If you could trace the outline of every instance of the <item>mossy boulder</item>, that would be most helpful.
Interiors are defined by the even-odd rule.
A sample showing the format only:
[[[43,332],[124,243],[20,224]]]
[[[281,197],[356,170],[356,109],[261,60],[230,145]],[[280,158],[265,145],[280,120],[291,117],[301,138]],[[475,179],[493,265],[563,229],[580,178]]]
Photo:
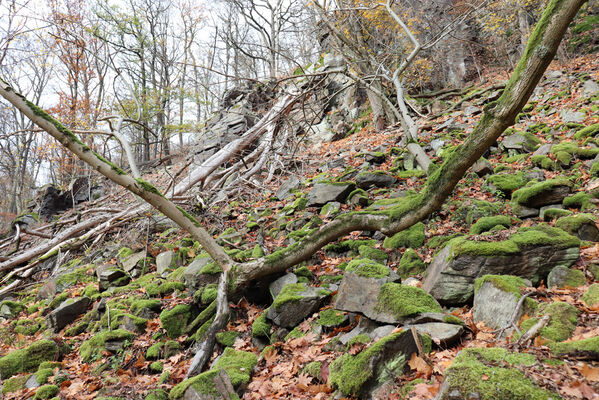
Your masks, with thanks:
[[[559,204],[570,194],[571,190],[572,184],[568,179],[558,178],[541,182],[519,189],[513,193],[512,200],[517,204],[521,206],[533,208],[539,208],[543,206],[554,204]]]
[[[8,319],[16,317],[20,313],[25,310],[25,306],[19,302],[14,301],[10,300],[5,300],[0,303],[0,317]]]
[[[476,221],[476,223],[471,226],[470,230],[470,234],[474,235],[478,235],[482,233],[490,230],[498,225],[502,226],[505,228],[509,228],[512,223],[510,217],[503,215],[498,216],[482,217]]]
[[[580,240],[560,229],[544,225],[539,225],[534,227],[521,228],[507,239],[499,241],[481,240],[469,240],[464,237],[453,239],[439,252],[427,270],[427,275],[422,287],[442,304],[464,304],[471,300],[474,293],[474,280],[486,274],[519,276],[531,280],[533,284],[539,283],[541,279],[545,279],[551,270],[558,266],[570,267],[579,257]]]
[[[260,316],[256,318],[252,324],[252,337],[269,337],[271,329],[271,325],[267,322],[266,317],[266,312],[263,312]]]
[[[550,288],[559,288],[570,287],[574,288],[586,284],[586,279],[583,271],[567,268],[563,266],[558,266],[553,269],[549,274],[547,280],[547,286]]]
[[[533,155],[530,160],[533,165],[548,171],[555,171],[559,169],[559,168],[556,162],[549,157],[545,155],[539,155]]]
[[[502,210],[498,203],[492,203],[487,201],[474,199],[469,199],[461,203],[455,213],[456,217],[467,224],[472,225],[477,220],[483,217],[488,217],[496,215]]]
[[[368,398],[370,392],[397,376],[402,376],[407,362],[413,353],[418,351],[413,335],[408,329],[385,337],[356,355],[344,354],[331,363],[329,369],[330,373],[328,381],[331,387],[338,389],[343,395]],[[419,336],[424,352],[430,351],[431,339],[425,336]]]
[[[344,324],[348,321],[347,317],[342,311],[334,309],[327,309],[319,312],[318,322],[322,327],[327,328],[332,328],[340,326]]]
[[[331,292],[322,288],[311,287],[301,283],[287,284],[276,297],[266,313],[266,317],[279,326],[290,328],[294,327],[305,318],[317,310],[324,299],[329,296]]]
[[[390,282],[388,278],[368,278],[357,275],[352,272],[346,272],[338,290],[334,305],[335,309],[352,312],[358,312],[375,321],[386,323],[398,323],[417,314],[429,312],[439,312],[441,309],[438,303],[429,295],[425,293],[422,289]]]
[[[40,364],[45,361],[53,361],[58,357],[59,353],[58,347],[54,341],[50,340],[40,340],[23,349],[15,350],[5,356],[0,358],[0,379],[7,379],[14,375],[23,372],[31,372],[37,370]]]
[[[60,389],[58,386],[54,385],[45,385],[38,388],[36,392],[34,397],[33,397],[35,400],[40,399],[50,399],[54,397],[55,395],[59,393]]]
[[[593,214],[583,213],[570,216],[566,216],[561,218],[556,221],[555,226],[583,240],[594,241],[599,241],[599,230],[595,223],[596,219]]]
[[[595,283],[591,285],[590,285],[583,295],[582,298],[586,305],[590,307],[596,306],[599,302],[599,283]]]
[[[445,376],[441,391],[437,398],[441,400],[447,400],[457,398],[462,399],[499,400],[547,400],[561,398],[558,394],[542,389],[526,376],[519,368],[525,368],[537,363],[533,355],[518,353],[511,353],[501,348],[471,348],[460,351],[450,367],[445,371]]]
[[[362,245],[357,249],[361,257],[373,260],[383,264],[387,261],[388,257],[387,253],[383,251],[370,246]]]
[[[20,376],[15,376],[5,380],[1,391],[2,394],[7,394],[19,391],[24,388],[26,383],[32,375],[18,375]]]
[[[235,341],[240,335],[240,333],[236,331],[227,331],[223,332],[220,332],[216,334],[216,341],[223,346],[227,347],[231,347],[234,345]]]
[[[392,271],[388,267],[370,259],[362,258],[351,260],[344,271],[348,272],[352,272],[359,276],[363,277],[372,278],[384,278],[389,276]]]
[[[536,317],[530,318],[522,322],[520,329],[522,334],[529,330],[532,326],[536,324],[540,318],[546,315],[550,316],[549,323],[538,332],[540,336],[552,342],[560,342],[569,338],[573,333],[577,323],[577,319],[579,312],[577,308],[570,304],[565,302],[554,302],[543,307]]]
[[[224,352],[213,365],[211,369],[196,376],[185,380],[173,388],[170,392],[169,399],[174,400],[183,398],[186,391],[190,388],[198,394],[210,395],[215,399],[226,399],[225,395],[220,392],[217,383],[218,382],[221,371],[225,372],[229,379],[229,385],[236,389],[248,383],[253,369],[257,363],[257,358],[254,354],[249,352],[237,351],[231,348],[226,348]]]
[[[577,208],[583,210],[587,209],[592,207],[590,201],[592,197],[590,194],[583,192],[579,192],[575,194],[564,198],[562,203],[564,207],[571,208]]]
[[[568,357],[576,359],[582,359],[599,360],[599,336],[574,341],[559,343],[552,343],[550,347],[554,355],[558,357]]]
[[[397,270],[397,274],[403,279],[422,273],[426,270],[426,266],[416,251],[410,248],[408,248],[403,254],[400,260],[400,262]]]
[[[408,248],[416,248],[420,247],[424,244],[425,238],[425,226],[422,222],[418,222],[418,223],[414,225],[407,229],[397,233],[391,237],[387,237],[382,245],[386,248],[395,249],[403,247]]]
[[[160,315],[160,320],[163,328],[166,330],[167,336],[173,339],[177,338],[183,334],[187,325],[191,319],[191,306],[183,304],[180,304],[169,310],[162,311]]]
[[[81,357],[84,362],[89,362],[95,357],[101,356],[102,351],[109,349],[122,348],[126,341],[131,341],[135,337],[134,333],[121,329],[110,331],[104,331],[83,342],[80,347],[79,351]]]
[[[487,178],[486,182],[490,187],[504,195],[506,198],[510,198],[513,192],[522,187],[529,181],[523,172],[519,171],[515,173],[500,173],[492,175]]]

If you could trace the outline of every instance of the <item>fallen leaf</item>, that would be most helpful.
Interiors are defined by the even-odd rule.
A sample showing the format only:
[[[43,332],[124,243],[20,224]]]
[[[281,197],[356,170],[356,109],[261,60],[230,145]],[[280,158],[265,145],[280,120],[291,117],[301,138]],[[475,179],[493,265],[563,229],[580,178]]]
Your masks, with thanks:
[[[580,367],[576,367],[582,375],[588,380],[594,382],[599,382],[599,368],[597,367],[593,367],[585,363]]]
[[[415,353],[413,353],[409,361],[408,360],[408,365],[414,370],[423,375],[428,379],[432,375],[433,369],[424,359],[420,357]]]

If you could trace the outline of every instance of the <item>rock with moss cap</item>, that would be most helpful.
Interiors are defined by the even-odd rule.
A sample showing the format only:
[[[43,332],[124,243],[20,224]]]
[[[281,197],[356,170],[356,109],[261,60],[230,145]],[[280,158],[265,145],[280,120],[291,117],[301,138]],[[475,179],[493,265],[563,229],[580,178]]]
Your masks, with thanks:
[[[222,356],[220,356],[209,370],[191,378],[185,380],[172,389],[169,395],[169,399],[174,400],[184,398],[203,398],[202,395],[210,395],[212,399],[232,399],[237,397],[236,391],[240,390],[249,382],[252,371],[257,362],[257,357],[252,353],[235,350],[231,348],[226,348]]]
[[[256,338],[259,337],[269,337],[271,329],[271,325],[267,322],[266,317],[266,312],[263,312],[260,316],[256,318],[252,324],[252,337]]]
[[[389,381],[403,374],[407,362],[413,353],[418,351],[417,345],[412,334],[408,329],[385,337],[356,355],[344,354],[330,364],[329,384],[343,394],[349,396],[358,396],[362,398],[370,398],[370,394]],[[424,352],[430,351],[431,342],[429,337],[419,336]]]
[[[180,304],[169,310],[164,310],[160,315],[160,319],[162,326],[166,331],[168,338],[174,339],[182,335],[184,332],[187,325],[191,320],[191,306],[183,304]]]
[[[422,222],[418,222],[409,228],[397,233],[391,237],[387,237],[384,241],[383,246],[386,248],[396,249],[401,247],[410,248],[416,248],[420,247],[424,244],[425,238],[425,226]]]
[[[551,350],[555,356],[560,357],[564,357],[564,356],[576,359],[599,360],[599,336],[594,336],[594,337],[573,341],[558,343],[552,343],[550,346]]]
[[[599,230],[595,224],[596,219],[593,214],[583,213],[570,216],[566,216],[561,218],[556,221],[555,226],[583,240],[598,242],[599,240]]]
[[[550,288],[559,288],[570,287],[574,288],[586,284],[586,279],[584,274],[582,271],[568,268],[563,266],[558,266],[553,269],[549,274],[547,280],[547,286]]]
[[[319,313],[318,322],[323,328],[333,328],[341,326],[346,324],[349,320],[347,316],[342,311],[334,309],[328,309],[322,311]]]
[[[561,203],[571,192],[572,183],[569,180],[561,178],[557,178],[534,184],[530,186],[519,189],[513,193],[512,200],[517,204],[521,206],[533,208],[539,208],[543,206]]]
[[[266,317],[281,327],[291,328],[295,326],[318,309],[324,299],[330,295],[330,291],[323,289],[309,286],[299,283],[287,284],[276,297],[266,313]]]
[[[445,371],[445,377],[439,393],[436,398],[440,400],[461,399],[500,400],[541,400],[560,399],[559,395],[541,388],[528,378],[519,368],[524,368],[537,363],[533,355],[518,353],[510,353],[506,350],[501,348],[473,348],[460,351],[450,367]]]
[[[24,305],[18,302],[10,300],[5,300],[0,303],[0,317],[8,319],[15,317],[26,308]]]
[[[506,240],[492,241],[492,237],[476,241],[462,237],[451,240],[435,258],[427,270],[427,275],[422,287],[442,304],[465,304],[474,296],[474,280],[486,274],[519,276],[531,280],[534,285],[546,277],[551,270],[558,266],[570,267],[579,257],[580,240],[562,230],[544,225],[521,229]]]
[[[507,275],[485,275],[475,280],[475,292],[473,306],[473,320],[476,322],[484,322],[486,326],[495,329],[509,328],[513,313],[522,295],[522,289],[528,286],[529,282],[526,282],[523,278]],[[531,299],[527,299],[522,307],[519,307],[518,313],[515,319],[517,322],[523,314],[531,314],[536,311],[536,302]],[[506,330],[504,334],[510,333]]]
[[[58,347],[54,341],[50,340],[40,340],[23,349],[15,350],[5,356],[0,358],[0,375],[2,379],[6,379],[18,373],[35,371],[43,361],[53,361],[58,357],[59,351]]]
[[[576,327],[579,310],[571,304],[564,302],[555,302],[541,307],[536,317],[530,318],[522,322],[520,326],[520,330],[522,335],[538,322],[539,319],[546,315],[550,316],[549,323],[538,332],[540,336],[552,342],[560,342],[570,338]],[[521,335],[515,335],[516,338]]]

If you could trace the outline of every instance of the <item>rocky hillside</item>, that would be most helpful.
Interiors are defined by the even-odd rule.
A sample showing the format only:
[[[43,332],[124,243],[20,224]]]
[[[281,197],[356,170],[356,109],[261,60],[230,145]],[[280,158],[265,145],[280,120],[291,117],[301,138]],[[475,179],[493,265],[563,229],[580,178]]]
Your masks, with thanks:
[[[69,399],[317,399],[340,398],[405,399],[593,399],[599,396],[599,282],[599,230],[596,223],[599,189],[599,65],[596,56],[586,56],[566,65],[553,64],[516,122],[462,180],[447,203],[429,219],[389,238],[378,232],[356,232],[329,245],[285,275],[265,278],[231,301],[232,314],[226,329],[215,336],[218,344],[207,371],[185,380],[197,343],[201,342],[213,318],[219,269],[198,244],[161,218],[143,215],[112,230],[88,248],[51,259],[31,284],[0,302],[0,373],[2,398]],[[375,135],[368,114],[356,116],[346,138],[306,149],[278,184],[250,187],[235,200],[202,210],[186,198],[186,209],[197,214],[235,261],[248,261],[291,245],[341,213],[388,209],[426,184],[426,176],[410,153],[397,145],[402,133],[398,127]],[[471,132],[485,103],[497,97],[504,77],[498,73],[484,85],[462,92],[449,92],[433,98],[410,98],[410,103],[433,116],[419,121],[422,147],[437,165]],[[117,188],[105,189],[103,205],[120,208],[135,200]],[[184,166],[155,169],[147,178],[160,184]],[[84,217],[80,209],[65,212],[58,221]]]

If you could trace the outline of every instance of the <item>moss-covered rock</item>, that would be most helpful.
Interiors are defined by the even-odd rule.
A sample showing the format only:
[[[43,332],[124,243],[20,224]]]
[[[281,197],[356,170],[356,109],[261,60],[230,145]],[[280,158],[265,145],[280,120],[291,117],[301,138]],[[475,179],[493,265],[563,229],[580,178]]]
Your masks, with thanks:
[[[586,284],[586,279],[583,271],[567,268],[563,266],[558,266],[551,271],[548,276],[547,280],[547,284],[549,288],[558,288],[571,287],[575,288]]]
[[[236,331],[227,331],[223,332],[220,332],[216,334],[216,341],[223,346],[228,347],[232,347],[234,344],[236,339],[239,337],[240,333]]]
[[[571,208],[578,208],[584,210],[591,207],[589,206],[591,205],[590,201],[592,197],[590,194],[583,192],[579,192],[571,196],[565,197],[562,203],[564,207]]]
[[[165,391],[161,389],[156,389],[151,392],[146,396],[144,400],[168,400],[168,393]]]
[[[58,386],[54,385],[44,385],[37,389],[37,390],[34,397],[35,400],[40,399],[49,399],[53,398],[56,394],[58,394],[60,390]]]
[[[462,304],[469,301],[474,294],[474,278],[487,274],[520,276],[529,279],[535,284],[546,277],[550,270],[558,266],[570,267],[579,257],[580,240],[560,229],[544,225],[539,225],[533,227],[521,228],[506,240],[499,241],[479,240],[472,240],[462,237],[451,240],[442,251],[437,254],[427,270],[427,275],[423,283],[423,288],[443,304]]]
[[[574,215],[562,217],[556,221],[555,226],[583,240],[595,241],[599,240],[599,228],[598,230],[595,224],[596,219],[594,214],[582,213]]]
[[[382,312],[390,313],[400,320],[405,318],[423,313],[433,312],[441,312],[442,310],[438,302],[431,296],[422,289],[396,283],[389,282],[384,284],[381,288],[377,298],[377,311]]]
[[[343,312],[335,309],[326,309],[319,313],[318,323],[322,326],[326,328],[330,328],[342,325],[343,323],[347,321],[347,318]]]
[[[562,357],[566,356],[579,359],[584,358],[588,359],[599,360],[599,336],[589,338],[575,341],[559,343],[553,343],[549,346],[556,357]]]
[[[525,176],[523,172],[519,171],[515,173],[508,173],[496,174],[492,175],[487,178],[486,183],[496,190],[500,191],[504,195],[509,198],[515,190],[519,189],[525,185],[528,181]]]
[[[565,197],[569,194],[573,183],[567,179],[559,178],[555,179],[551,179],[541,182],[519,189],[512,194],[512,199],[516,204],[527,207],[537,208],[546,205],[561,203]]]
[[[397,233],[391,237],[387,237],[382,245],[386,248],[396,249],[401,247],[410,248],[416,248],[420,247],[424,244],[425,238],[425,226],[422,222],[418,222],[418,223],[407,229]]]
[[[471,226],[470,230],[470,234],[477,235],[490,230],[492,228],[498,225],[508,228],[511,226],[511,218],[507,216],[503,215],[498,215],[500,216],[483,217],[477,220],[476,223]]]
[[[271,325],[267,322],[266,317],[266,311],[256,318],[252,324],[252,337],[269,337],[271,328]]]
[[[81,358],[85,362],[89,362],[95,357],[99,356],[105,348],[107,342],[124,342],[133,340],[135,334],[131,332],[121,329],[110,331],[104,331],[96,335],[82,343],[79,350]]]
[[[531,354],[511,353],[501,348],[473,348],[462,350],[454,360],[452,364],[445,372],[445,380],[442,391],[439,395],[439,399],[446,400],[457,398],[463,399],[472,398],[483,400],[547,400],[561,398],[557,394],[545,390],[539,387],[515,367],[521,367],[531,366],[537,362]]]
[[[403,254],[400,260],[400,262],[397,270],[397,274],[403,279],[422,273],[426,270],[426,266],[416,251],[410,248],[408,248]]]
[[[471,225],[480,218],[496,215],[502,210],[498,203],[492,203],[487,201],[474,199],[470,200],[470,199],[461,203],[455,213],[456,217],[467,224]]]
[[[531,158],[531,162],[533,165],[548,171],[555,171],[559,169],[559,168],[556,162],[549,157],[544,155],[533,155]]]
[[[149,371],[153,373],[162,373],[164,367],[162,362],[158,361],[153,361],[149,366]]]
[[[31,375],[22,375],[18,376],[14,376],[4,381],[1,392],[2,394],[6,394],[16,392],[21,390],[24,388],[25,384]]]
[[[214,364],[212,369],[196,376],[185,380],[173,388],[169,395],[169,399],[174,400],[183,398],[185,392],[191,385],[198,393],[218,396],[218,392],[215,387],[215,384],[213,380],[221,370],[225,371],[229,377],[232,385],[236,388],[243,384],[247,384],[250,380],[250,376],[254,367],[257,363],[257,357],[252,353],[235,350],[231,348],[226,348],[223,354]]]
[[[321,376],[322,362],[318,361],[308,363],[306,366],[305,365],[301,372],[307,375],[320,380]]]
[[[389,268],[375,261],[368,259],[359,258],[351,261],[348,265],[345,270],[347,272],[353,272],[357,275],[362,277],[377,278],[383,278],[389,276],[390,272]]]
[[[587,304],[587,306],[591,307],[596,305],[599,304],[599,283],[594,283],[586,290],[582,297],[583,301]]]
[[[538,317],[530,318],[522,322],[520,329],[522,333],[528,331],[542,316],[549,315],[550,319],[547,325],[540,330],[539,335],[553,342],[560,342],[566,340],[571,336],[575,329],[579,312],[577,308],[565,302],[554,302],[542,308]]]
[[[329,384],[346,395],[359,396],[371,386],[376,385],[378,380],[384,382],[384,375],[389,372],[401,375],[406,362],[417,349],[411,331],[402,331],[388,336],[373,344],[355,356],[345,353],[330,364]],[[429,337],[422,337],[421,342],[425,352],[430,351],[431,342]]]
[[[598,132],[599,134],[599,123],[597,123],[579,129],[574,135],[573,138],[578,140],[593,136],[595,136]]]
[[[19,302],[14,301],[10,300],[5,300],[0,303],[0,316],[7,319],[16,317],[20,313],[25,310],[25,306]]]
[[[181,304],[169,310],[164,310],[160,315],[160,320],[163,328],[165,329],[168,336],[173,339],[177,338],[183,334],[187,325],[191,319],[191,308],[189,305]]]
[[[373,260],[383,264],[386,263],[388,256],[384,251],[368,246],[363,245],[358,248],[359,255],[363,258],[365,258]]]
[[[25,372],[31,372],[36,370],[42,362],[55,360],[58,356],[59,350],[55,342],[51,340],[40,340],[23,349],[13,351],[0,359],[0,375],[2,379],[6,379],[18,373]]]
[[[566,153],[576,157],[588,159],[596,156],[599,152],[599,148],[583,148],[579,147],[577,143],[571,142],[562,142],[551,147],[551,153],[556,155],[556,157],[558,153]]]
[[[266,313],[267,318],[271,320],[277,325],[289,328],[295,327],[299,322],[312,313],[317,310],[322,300],[332,293],[326,289],[312,287],[299,283],[285,285],[281,291],[276,297]]]

